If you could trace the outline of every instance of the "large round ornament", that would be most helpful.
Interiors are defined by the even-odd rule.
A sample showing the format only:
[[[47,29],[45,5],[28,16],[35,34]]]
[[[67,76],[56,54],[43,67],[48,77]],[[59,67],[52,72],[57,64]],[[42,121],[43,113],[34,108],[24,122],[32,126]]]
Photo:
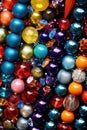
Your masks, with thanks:
[[[34,9],[38,11],[44,11],[49,5],[49,0],[44,0],[46,1],[42,0],[31,0],[31,4]]]
[[[21,45],[20,52],[20,57],[24,60],[29,60],[33,55],[33,47],[28,45],[23,45],[22,47]]]
[[[21,3],[16,3],[13,7],[12,11],[13,11],[14,16],[18,18],[22,18],[25,17],[28,11],[28,10],[27,6]]]
[[[7,29],[4,27],[0,26],[0,43],[1,43],[5,42],[7,34]]]
[[[38,32],[35,28],[30,26],[31,27],[27,27],[23,30],[22,35],[23,40],[28,44],[31,44],[36,43],[36,42],[38,38]]]

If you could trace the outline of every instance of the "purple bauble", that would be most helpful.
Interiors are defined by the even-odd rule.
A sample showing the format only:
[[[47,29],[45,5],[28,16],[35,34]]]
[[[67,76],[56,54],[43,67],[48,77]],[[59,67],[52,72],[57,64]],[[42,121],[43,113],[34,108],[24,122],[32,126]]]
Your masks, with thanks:
[[[52,86],[54,84],[55,78],[56,77],[50,76],[47,75],[46,78],[46,84],[50,86]]]
[[[49,33],[47,32],[41,32],[39,36],[39,42],[43,43],[41,44],[46,44],[49,40]]]
[[[33,113],[32,118],[34,125],[36,125],[36,126],[41,124],[42,122],[43,124],[43,115],[39,113]]]
[[[41,130],[38,128],[32,127],[34,128],[29,129],[32,130]]]
[[[60,31],[56,33],[55,37],[58,43],[59,41],[59,43],[65,41],[65,34],[61,31]]]

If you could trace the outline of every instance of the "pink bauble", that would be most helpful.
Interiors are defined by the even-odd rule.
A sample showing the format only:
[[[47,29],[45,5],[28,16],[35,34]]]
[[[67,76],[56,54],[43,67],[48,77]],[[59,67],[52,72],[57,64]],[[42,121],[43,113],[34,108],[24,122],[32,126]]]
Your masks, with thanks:
[[[24,89],[24,85],[25,87],[24,82],[24,81],[18,78],[16,79],[14,79],[11,84],[11,90],[12,88],[13,92],[18,93],[22,92]]]

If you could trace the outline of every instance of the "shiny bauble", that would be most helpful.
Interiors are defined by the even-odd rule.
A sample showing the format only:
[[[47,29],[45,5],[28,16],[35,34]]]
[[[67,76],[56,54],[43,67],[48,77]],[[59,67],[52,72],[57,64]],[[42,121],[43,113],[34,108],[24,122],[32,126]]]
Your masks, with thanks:
[[[0,43],[2,43],[6,41],[6,38],[8,33],[6,28],[1,26],[0,27]]]
[[[15,65],[13,63],[6,61],[4,61],[1,66],[1,71],[6,74],[13,74],[15,69]]]
[[[66,43],[64,47],[67,53],[70,55],[76,54],[78,50],[79,46],[79,44],[75,41],[71,39],[67,41],[66,42]]]
[[[84,0],[77,0],[78,4],[82,6],[82,5],[86,5],[87,4],[87,0],[82,1]]]
[[[53,20],[55,16],[55,14],[54,10],[53,10],[49,8],[45,10],[42,15],[42,18],[48,21]]]
[[[87,104],[87,91],[85,91],[87,90],[83,91],[82,96],[82,101]]]
[[[24,28],[24,29],[22,33],[22,38],[27,44],[31,44],[36,43],[36,42],[38,38],[38,31],[36,30],[37,29],[31,26],[28,27]]]
[[[13,18],[10,23],[10,26],[9,27],[12,32],[16,33],[20,33],[24,28],[24,24],[23,20],[15,18]]]
[[[83,116],[87,116],[87,105],[84,105],[80,106],[79,110],[80,116],[85,117]]]
[[[31,6],[35,9],[33,10],[42,11],[46,10],[46,9],[49,5],[49,0],[44,0],[46,1],[42,0],[31,0]]]
[[[80,23],[74,22],[76,23],[72,23],[70,27],[70,32],[74,35],[72,36],[77,36],[81,35],[81,34],[83,31],[83,27]]]
[[[73,69],[75,66],[75,60],[73,56],[67,55],[63,57],[62,61],[62,65],[64,69],[69,70]]]
[[[25,118],[29,117],[32,113],[33,111],[33,109],[31,105],[24,105],[20,110],[20,114]]]
[[[75,18],[75,19],[79,21],[84,19],[85,17],[85,10],[82,8],[78,8],[80,7],[76,8],[75,8],[73,12],[73,14]]]
[[[26,60],[32,59],[31,58],[33,55],[33,47],[25,44],[26,45],[21,46],[20,50],[19,54],[20,52],[20,55],[21,59]]]
[[[67,110],[71,111],[75,111],[79,106],[80,103],[78,97],[77,97],[73,95],[70,94],[68,95],[64,98],[63,105],[63,107]]]
[[[41,14],[37,11],[35,11],[31,14],[30,19],[33,24],[38,24],[42,18]]]
[[[56,126],[55,126],[54,122],[50,121],[48,122],[46,122],[44,130],[56,130]]]
[[[22,3],[26,3],[30,0],[18,0],[18,2]]]
[[[26,5],[21,3],[16,3],[13,7],[12,11],[13,11],[14,16],[18,18],[22,18],[26,16],[27,15],[28,9]]]
[[[52,119],[53,121],[58,119],[60,116],[60,112],[56,109],[51,109],[48,115],[51,121]]]
[[[60,29],[63,30],[68,30],[68,29],[70,25],[70,23],[68,19],[65,19],[63,18],[59,20],[58,23]]]
[[[62,96],[66,95],[67,91],[67,87],[66,86],[62,84],[57,84],[59,85],[56,85],[55,89],[55,93],[60,96]]]
[[[20,117],[17,122],[16,125],[19,130],[26,130],[28,127],[28,123],[27,119]]]
[[[58,72],[57,77],[58,81],[63,84],[68,84],[71,80],[71,72],[67,71],[63,69],[62,69]]]
[[[48,49],[45,45],[41,44],[37,44],[34,49],[34,54],[36,57],[37,58],[45,58],[46,57],[48,53]]]
[[[43,69],[40,67],[36,66],[34,67],[33,67],[31,71],[32,75],[36,78],[39,78],[43,76]]]
[[[14,16],[13,13],[7,10],[3,10],[0,14],[0,23],[5,26],[9,26],[10,23]]]
[[[7,47],[4,52],[4,56],[5,60],[12,62],[19,60],[18,59],[18,51],[17,50],[13,48]]]
[[[72,77],[73,81],[80,83],[84,82],[85,81],[86,75],[85,71],[83,71],[80,69],[75,69],[74,71],[73,69]]]
[[[83,130],[81,129],[85,130],[86,127],[87,129],[86,125],[86,121],[81,117],[79,119],[78,117],[75,121],[74,125],[77,130]]]
[[[11,95],[11,91],[10,88],[2,87],[0,89],[0,97],[3,98],[7,98]]]
[[[3,123],[4,128],[8,130],[9,129],[14,129],[14,123],[13,123],[9,120],[5,120]]]
[[[6,40],[7,45],[14,48],[20,45],[21,43],[21,36],[17,34],[13,33],[11,33],[7,35]]]
[[[1,44],[0,46],[0,59],[2,59],[4,54],[4,48]]]
[[[39,36],[39,42],[45,44],[49,41],[49,33],[46,31],[42,31]]]

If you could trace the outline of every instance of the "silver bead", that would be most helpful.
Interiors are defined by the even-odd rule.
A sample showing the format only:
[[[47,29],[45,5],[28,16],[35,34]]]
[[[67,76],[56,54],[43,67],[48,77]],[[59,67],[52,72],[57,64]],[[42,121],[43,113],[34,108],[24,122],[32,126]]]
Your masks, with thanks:
[[[84,82],[86,76],[85,72],[79,69],[75,69],[72,74],[72,77],[73,81],[80,83]]]
[[[28,117],[32,114],[33,110],[31,105],[24,105],[23,108],[20,109],[20,113],[23,117],[27,118]]]
[[[16,124],[18,129],[21,130],[26,130],[28,127],[28,121],[25,119],[21,117],[20,117],[17,122],[17,124]]]

